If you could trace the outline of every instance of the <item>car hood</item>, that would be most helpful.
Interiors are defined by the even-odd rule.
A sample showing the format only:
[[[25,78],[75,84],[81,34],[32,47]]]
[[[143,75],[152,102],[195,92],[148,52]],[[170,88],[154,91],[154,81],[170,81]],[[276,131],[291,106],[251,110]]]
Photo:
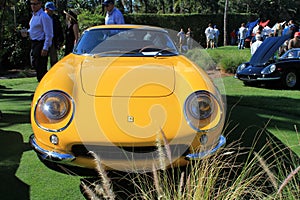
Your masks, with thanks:
[[[290,35],[283,35],[285,36],[275,37],[269,37],[263,41],[263,42],[260,46],[255,52],[249,61],[250,65],[255,66],[262,65],[268,61],[274,54],[278,49],[286,40],[290,38]]]
[[[114,96],[121,97],[161,97],[169,95],[174,91],[175,77],[173,63],[168,59],[148,57],[150,58],[140,57],[95,57],[88,57],[82,62],[80,75],[81,77],[82,87],[85,93],[89,95],[103,97],[110,97]]]

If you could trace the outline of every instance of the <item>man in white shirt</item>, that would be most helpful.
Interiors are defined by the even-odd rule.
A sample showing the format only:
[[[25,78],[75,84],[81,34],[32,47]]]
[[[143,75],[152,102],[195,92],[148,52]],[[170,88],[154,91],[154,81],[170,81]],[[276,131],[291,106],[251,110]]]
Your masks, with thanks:
[[[263,42],[262,43],[262,38],[260,34],[257,34],[255,37],[256,41],[253,43],[252,44],[250,49],[251,51],[251,55],[253,55],[258,48]]]
[[[205,33],[207,41],[207,45],[206,49],[210,48],[214,48],[214,37],[215,33],[211,23],[209,23],[207,28],[205,29]]]
[[[245,23],[242,23],[240,28],[239,29],[238,37],[239,39],[238,49],[244,49],[245,47],[245,41],[246,37],[247,29],[245,26]]]

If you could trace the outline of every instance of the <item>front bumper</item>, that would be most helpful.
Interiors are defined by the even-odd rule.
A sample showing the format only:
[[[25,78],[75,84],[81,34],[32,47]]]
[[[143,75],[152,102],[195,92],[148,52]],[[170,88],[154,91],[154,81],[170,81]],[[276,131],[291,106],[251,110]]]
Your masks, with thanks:
[[[69,154],[63,154],[52,151],[49,151],[42,148],[37,144],[35,139],[34,134],[32,134],[29,139],[29,142],[32,147],[36,153],[37,153],[40,158],[44,160],[48,160],[54,162],[56,162],[67,163],[72,161],[76,159],[75,158],[73,155]]]
[[[42,148],[36,143],[36,138],[35,140],[34,134],[32,134],[29,139],[30,144],[34,150],[38,155],[41,159],[51,161],[51,162],[55,162],[67,164],[76,159],[76,157],[74,155],[70,154],[62,154],[57,152],[51,151],[46,150]],[[214,153],[219,149],[226,144],[226,139],[225,137],[221,135],[217,144],[214,148],[205,151],[197,152],[199,153],[188,154],[183,157],[187,160],[195,160],[203,158]]]
[[[248,82],[263,81],[272,81],[279,80],[281,77],[280,76],[276,77],[262,77],[255,75],[236,75],[233,77],[243,81]]]
[[[195,160],[203,158],[214,153],[219,149],[226,144],[226,139],[222,134],[219,138],[219,140],[217,144],[214,148],[204,151],[202,151],[198,153],[190,154],[186,155],[186,157],[184,157],[188,160]]]

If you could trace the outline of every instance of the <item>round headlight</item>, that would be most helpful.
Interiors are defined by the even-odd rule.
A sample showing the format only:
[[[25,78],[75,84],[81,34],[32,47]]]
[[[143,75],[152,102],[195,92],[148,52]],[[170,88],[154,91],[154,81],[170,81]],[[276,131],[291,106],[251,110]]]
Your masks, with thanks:
[[[239,72],[246,68],[246,64],[245,63],[241,64],[239,67],[238,65],[237,72]]]
[[[261,74],[268,74],[272,73],[276,70],[276,66],[277,65],[274,64],[270,65],[265,68],[261,71]]]
[[[189,100],[187,104],[187,110],[195,119],[199,119],[199,120],[208,118],[211,114],[213,111],[213,103],[209,97],[208,96],[200,95],[196,95],[188,99]]]
[[[194,93],[193,93],[186,99],[184,107],[184,111],[185,117],[189,125],[194,129],[198,131],[204,131],[214,127],[218,124],[221,118],[219,117],[222,115],[222,111],[217,99],[216,99],[214,95],[213,95],[207,91],[198,91]]]
[[[276,65],[274,64],[270,66],[270,73],[273,73],[276,69]]]
[[[62,91],[54,90],[56,91],[50,91],[42,95],[39,100],[38,100],[34,110],[34,119],[37,125],[41,128],[48,131],[54,132],[58,132],[63,130],[69,125],[73,118],[74,110],[75,109],[73,100],[69,95]]]
[[[48,93],[41,98],[39,104],[41,110],[48,119],[53,120],[59,120],[63,118],[68,112],[70,107],[70,103],[67,97],[62,93],[54,92],[50,92],[52,93]]]

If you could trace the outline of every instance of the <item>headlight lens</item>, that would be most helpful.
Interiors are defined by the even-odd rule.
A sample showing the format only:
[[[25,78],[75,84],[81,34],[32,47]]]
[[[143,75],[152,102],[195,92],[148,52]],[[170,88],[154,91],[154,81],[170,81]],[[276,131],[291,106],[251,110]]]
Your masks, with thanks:
[[[74,111],[74,107],[73,102],[70,96],[65,93],[61,91],[49,91],[41,96],[36,105],[34,113],[35,120],[39,127],[46,130],[56,132],[61,130],[69,124],[73,116],[74,115],[69,113]]]
[[[194,95],[190,98],[188,100],[187,106],[187,110],[191,115],[193,117],[200,120],[208,118],[210,116],[214,109],[213,107],[214,107],[213,103],[209,97],[205,95],[201,94],[199,95]]]
[[[198,131],[204,131],[212,128],[216,126],[220,121],[222,113],[222,110],[220,105],[215,97],[210,93],[206,91],[198,91],[196,92],[191,94],[186,100],[184,108],[185,117],[189,125],[194,129]]]
[[[53,120],[59,120],[63,118],[68,113],[70,106],[70,104],[67,98],[63,93],[54,92],[46,94],[42,97],[39,103],[41,110],[48,119]]]
[[[239,72],[246,68],[246,64],[245,63],[241,64],[239,67],[238,65],[237,72]]]
[[[261,74],[268,74],[272,73],[276,70],[276,66],[277,65],[274,64],[270,65],[265,68],[261,71]]]

